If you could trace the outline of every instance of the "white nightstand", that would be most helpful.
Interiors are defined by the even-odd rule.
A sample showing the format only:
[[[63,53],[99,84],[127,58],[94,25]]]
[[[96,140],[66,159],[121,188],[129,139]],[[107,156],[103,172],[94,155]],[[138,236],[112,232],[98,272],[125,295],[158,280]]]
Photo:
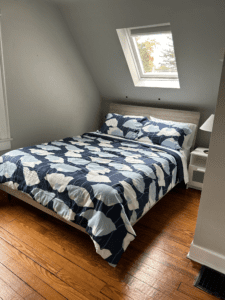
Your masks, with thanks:
[[[190,155],[189,174],[189,181],[187,184],[186,188],[190,188],[189,187],[197,189],[202,190],[203,184],[204,176],[206,169],[206,164],[208,156],[209,155],[203,152],[204,150],[208,150],[208,148],[203,148],[199,147],[192,151]]]

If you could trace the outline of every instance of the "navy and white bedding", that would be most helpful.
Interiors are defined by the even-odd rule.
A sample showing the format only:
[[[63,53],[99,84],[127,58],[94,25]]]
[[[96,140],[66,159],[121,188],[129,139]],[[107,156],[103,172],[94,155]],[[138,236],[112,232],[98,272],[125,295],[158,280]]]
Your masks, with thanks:
[[[133,140],[137,139],[141,128],[142,128],[145,122],[149,121],[147,117],[140,116],[140,117],[136,116],[122,115],[114,113],[108,113],[105,118],[105,121],[100,130],[101,133],[107,134],[115,136],[122,137]]]
[[[138,140],[141,141],[160,145],[171,148],[172,149],[178,150],[182,149],[182,147],[186,137],[190,137],[192,132],[192,131],[188,125],[183,123],[179,123],[171,122],[171,124],[168,123],[170,122],[163,122],[163,120],[159,122],[155,118],[151,118],[151,120],[146,121],[140,131],[138,135]]]
[[[164,146],[175,150],[186,149],[190,149],[194,138],[195,132],[197,125],[189,123],[184,123],[158,119],[151,116],[149,120],[147,117],[139,116],[122,115],[113,113],[108,113],[105,118],[105,121],[100,130],[101,133],[108,134],[119,137],[123,137],[132,140],[153,144]]]
[[[186,159],[182,152],[157,145],[147,144],[93,131],[76,137],[71,137],[61,140],[11,151],[0,157],[0,183],[13,189],[21,191],[29,195],[34,200],[58,214],[68,221],[73,222],[83,227],[93,240],[96,252],[112,266],[116,266],[125,250],[136,235],[132,225],[141,217],[165,194],[177,183],[183,180],[188,181]]]

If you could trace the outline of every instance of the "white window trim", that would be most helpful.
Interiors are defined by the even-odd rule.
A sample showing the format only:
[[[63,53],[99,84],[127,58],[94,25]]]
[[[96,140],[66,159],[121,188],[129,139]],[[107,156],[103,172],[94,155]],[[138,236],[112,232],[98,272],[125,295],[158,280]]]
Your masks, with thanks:
[[[156,78],[160,79],[165,80],[165,78],[167,78],[173,80],[173,79],[178,80],[178,75],[174,75],[172,72],[168,73],[163,72],[159,74],[159,73],[144,74],[143,69],[140,63],[141,58],[137,56],[140,56],[138,51],[137,46],[134,42],[132,37],[129,32],[130,32],[130,29],[124,29],[126,30],[127,38],[129,39],[132,52],[133,52],[135,59],[135,60],[137,63],[138,70],[141,78]]]
[[[126,28],[122,29],[117,29],[117,33],[124,53],[131,75],[132,78],[135,86],[144,87],[168,88],[180,88],[178,77],[172,76],[169,74],[164,75],[160,74],[152,74],[151,76],[143,74],[141,68],[137,62],[138,60],[136,52],[133,50],[134,44],[131,37],[130,36],[129,30],[133,28]],[[162,24],[160,25],[164,25],[166,24]]]
[[[9,116],[8,112],[7,97],[6,87],[5,74],[4,62],[3,55],[2,34],[1,25],[1,20],[0,21],[0,73],[1,71],[0,78],[0,82],[2,90],[1,94],[0,95],[1,106],[3,107],[3,113],[5,121],[2,125],[3,129],[3,136],[0,140],[0,151],[11,149],[11,142],[12,138],[10,136]],[[0,18],[1,18],[1,14],[0,13]]]

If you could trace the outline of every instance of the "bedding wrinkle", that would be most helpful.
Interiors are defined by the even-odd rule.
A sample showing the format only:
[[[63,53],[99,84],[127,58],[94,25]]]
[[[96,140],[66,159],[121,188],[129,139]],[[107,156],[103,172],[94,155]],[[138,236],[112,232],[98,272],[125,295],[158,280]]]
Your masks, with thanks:
[[[135,238],[136,234],[132,226],[141,217],[178,182],[187,179],[186,160],[184,153],[164,146],[141,142],[122,137],[96,132],[82,134],[82,136],[70,137],[57,141],[11,151],[3,155],[0,159],[0,183],[27,194],[35,201],[57,214],[66,220],[77,224],[83,227],[93,241],[96,252],[112,266],[116,266],[127,247]],[[128,118],[124,124],[125,137],[128,133],[126,126],[134,125],[134,133],[139,123]],[[115,125],[116,121],[111,118],[109,124]],[[121,124],[121,120],[117,120],[117,125]]]

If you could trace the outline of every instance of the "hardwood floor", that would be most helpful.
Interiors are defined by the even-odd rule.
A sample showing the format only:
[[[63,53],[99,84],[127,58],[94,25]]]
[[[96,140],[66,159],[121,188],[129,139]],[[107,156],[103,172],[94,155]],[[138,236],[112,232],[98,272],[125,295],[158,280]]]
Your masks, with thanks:
[[[24,299],[28,300],[35,299],[73,299],[132,299],[136,300],[143,299],[218,299],[194,287],[193,284],[201,266],[186,258],[194,234],[201,192],[193,189],[186,190],[184,184],[180,184],[170,192],[133,227],[138,236],[130,245],[116,268],[110,267],[100,256],[95,253],[94,245],[89,236],[13,197],[10,203],[7,198],[7,194],[0,190],[0,299]]]

